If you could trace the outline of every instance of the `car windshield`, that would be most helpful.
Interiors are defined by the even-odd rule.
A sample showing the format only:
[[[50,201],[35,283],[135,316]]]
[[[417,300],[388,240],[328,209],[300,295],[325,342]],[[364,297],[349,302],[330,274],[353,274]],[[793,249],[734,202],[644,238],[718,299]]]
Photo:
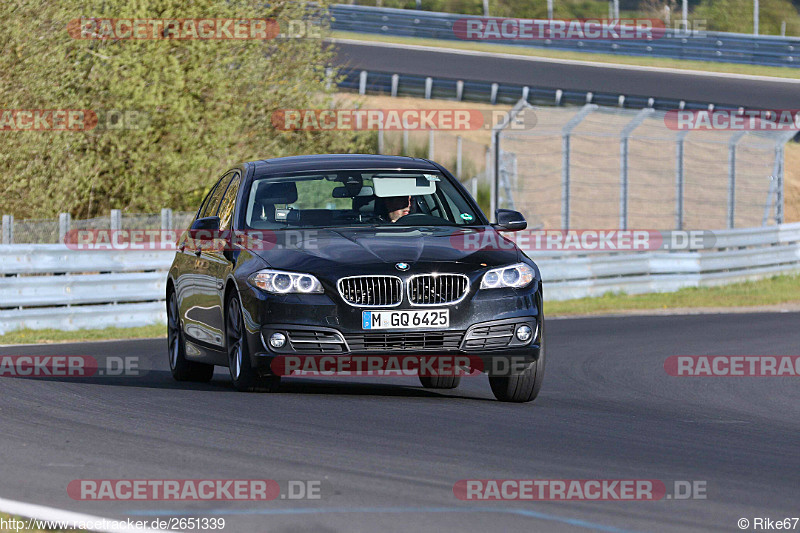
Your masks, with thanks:
[[[481,218],[468,201],[444,175],[429,171],[348,170],[342,171],[306,173],[288,176],[265,176],[254,180],[247,196],[245,216],[246,226],[251,229],[277,229],[289,227],[319,227],[392,225],[403,226],[460,226],[481,224]]]

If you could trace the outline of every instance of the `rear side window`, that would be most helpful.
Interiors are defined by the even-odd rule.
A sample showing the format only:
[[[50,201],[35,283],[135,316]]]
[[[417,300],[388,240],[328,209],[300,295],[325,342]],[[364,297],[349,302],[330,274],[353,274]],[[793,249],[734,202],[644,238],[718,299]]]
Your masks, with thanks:
[[[237,172],[227,189],[219,209],[218,215],[220,218],[220,228],[224,230],[231,228],[231,221],[235,209],[236,197],[237,197],[241,179],[240,175]]]
[[[222,177],[206,202],[202,212],[199,217],[203,218],[212,216],[216,216],[223,196],[231,180],[235,174],[234,173],[230,173]]]

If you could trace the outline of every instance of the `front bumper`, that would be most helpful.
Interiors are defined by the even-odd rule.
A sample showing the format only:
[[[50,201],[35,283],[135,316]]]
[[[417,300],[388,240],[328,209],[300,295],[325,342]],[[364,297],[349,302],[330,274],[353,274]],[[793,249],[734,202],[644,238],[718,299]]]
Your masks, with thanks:
[[[534,362],[539,359],[543,315],[537,282],[525,289],[499,289],[475,292],[458,304],[441,307],[450,310],[450,327],[441,329],[382,330],[362,330],[362,309],[337,302],[325,294],[313,295],[274,295],[253,289],[242,295],[252,365],[263,374],[271,374],[276,358],[288,356],[323,356],[344,357],[368,355],[387,356],[466,355],[481,362],[481,369],[501,368]],[[534,333],[528,342],[520,342],[513,334],[522,323],[528,325]],[[267,341],[274,332],[280,332],[287,336],[287,344],[279,349],[272,348]],[[392,310],[419,309],[401,305]]]

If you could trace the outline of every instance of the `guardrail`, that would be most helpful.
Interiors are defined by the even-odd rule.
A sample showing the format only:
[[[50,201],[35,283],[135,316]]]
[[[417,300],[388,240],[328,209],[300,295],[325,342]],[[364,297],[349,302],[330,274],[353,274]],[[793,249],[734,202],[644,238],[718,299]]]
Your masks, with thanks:
[[[604,106],[615,106],[634,109],[651,108],[663,110],[685,109],[690,110],[703,110],[707,109],[732,110],[740,109],[732,106],[717,105],[712,102],[696,102],[665,98],[653,98],[649,96],[585,91],[567,91],[554,87],[520,85],[516,84],[473,81],[355,69],[340,69],[339,74],[343,76],[338,86],[344,89],[357,91],[361,94],[375,93],[431,99],[454,99],[458,101],[484,102],[494,104],[515,104],[522,98],[534,105],[582,105],[591,103]]]
[[[173,251],[73,251],[62,245],[0,245],[0,327],[0,334],[20,328],[73,330],[87,328],[132,327],[166,322],[164,301],[166,273],[174,255]],[[632,253],[575,252],[527,250],[542,270],[546,300],[560,300],[600,295],[609,292],[641,293],[674,291],[681,288],[716,285],[800,271],[800,222],[762,228],[750,228],[715,232],[716,242],[711,250],[690,249],[680,252],[657,251]]]
[[[758,36],[721,32],[702,32],[667,29],[662,37],[644,40],[556,39],[530,41],[508,40],[490,41],[495,43],[562,50],[611,54],[750,64],[769,66],[800,67],[800,38],[772,36]],[[336,30],[397,36],[429,38],[447,40],[460,40],[453,30],[454,21],[467,18],[481,18],[476,16],[424,11],[337,4],[330,7],[332,29]]]

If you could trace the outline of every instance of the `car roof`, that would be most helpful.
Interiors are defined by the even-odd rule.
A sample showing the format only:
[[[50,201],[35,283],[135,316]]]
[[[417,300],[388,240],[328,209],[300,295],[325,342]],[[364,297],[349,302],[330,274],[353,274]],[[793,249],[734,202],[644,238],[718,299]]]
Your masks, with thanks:
[[[256,174],[289,172],[328,170],[394,169],[439,171],[438,167],[428,160],[408,157],[365,154],[321,154],[315,155],[294,156],[253,161]]]

